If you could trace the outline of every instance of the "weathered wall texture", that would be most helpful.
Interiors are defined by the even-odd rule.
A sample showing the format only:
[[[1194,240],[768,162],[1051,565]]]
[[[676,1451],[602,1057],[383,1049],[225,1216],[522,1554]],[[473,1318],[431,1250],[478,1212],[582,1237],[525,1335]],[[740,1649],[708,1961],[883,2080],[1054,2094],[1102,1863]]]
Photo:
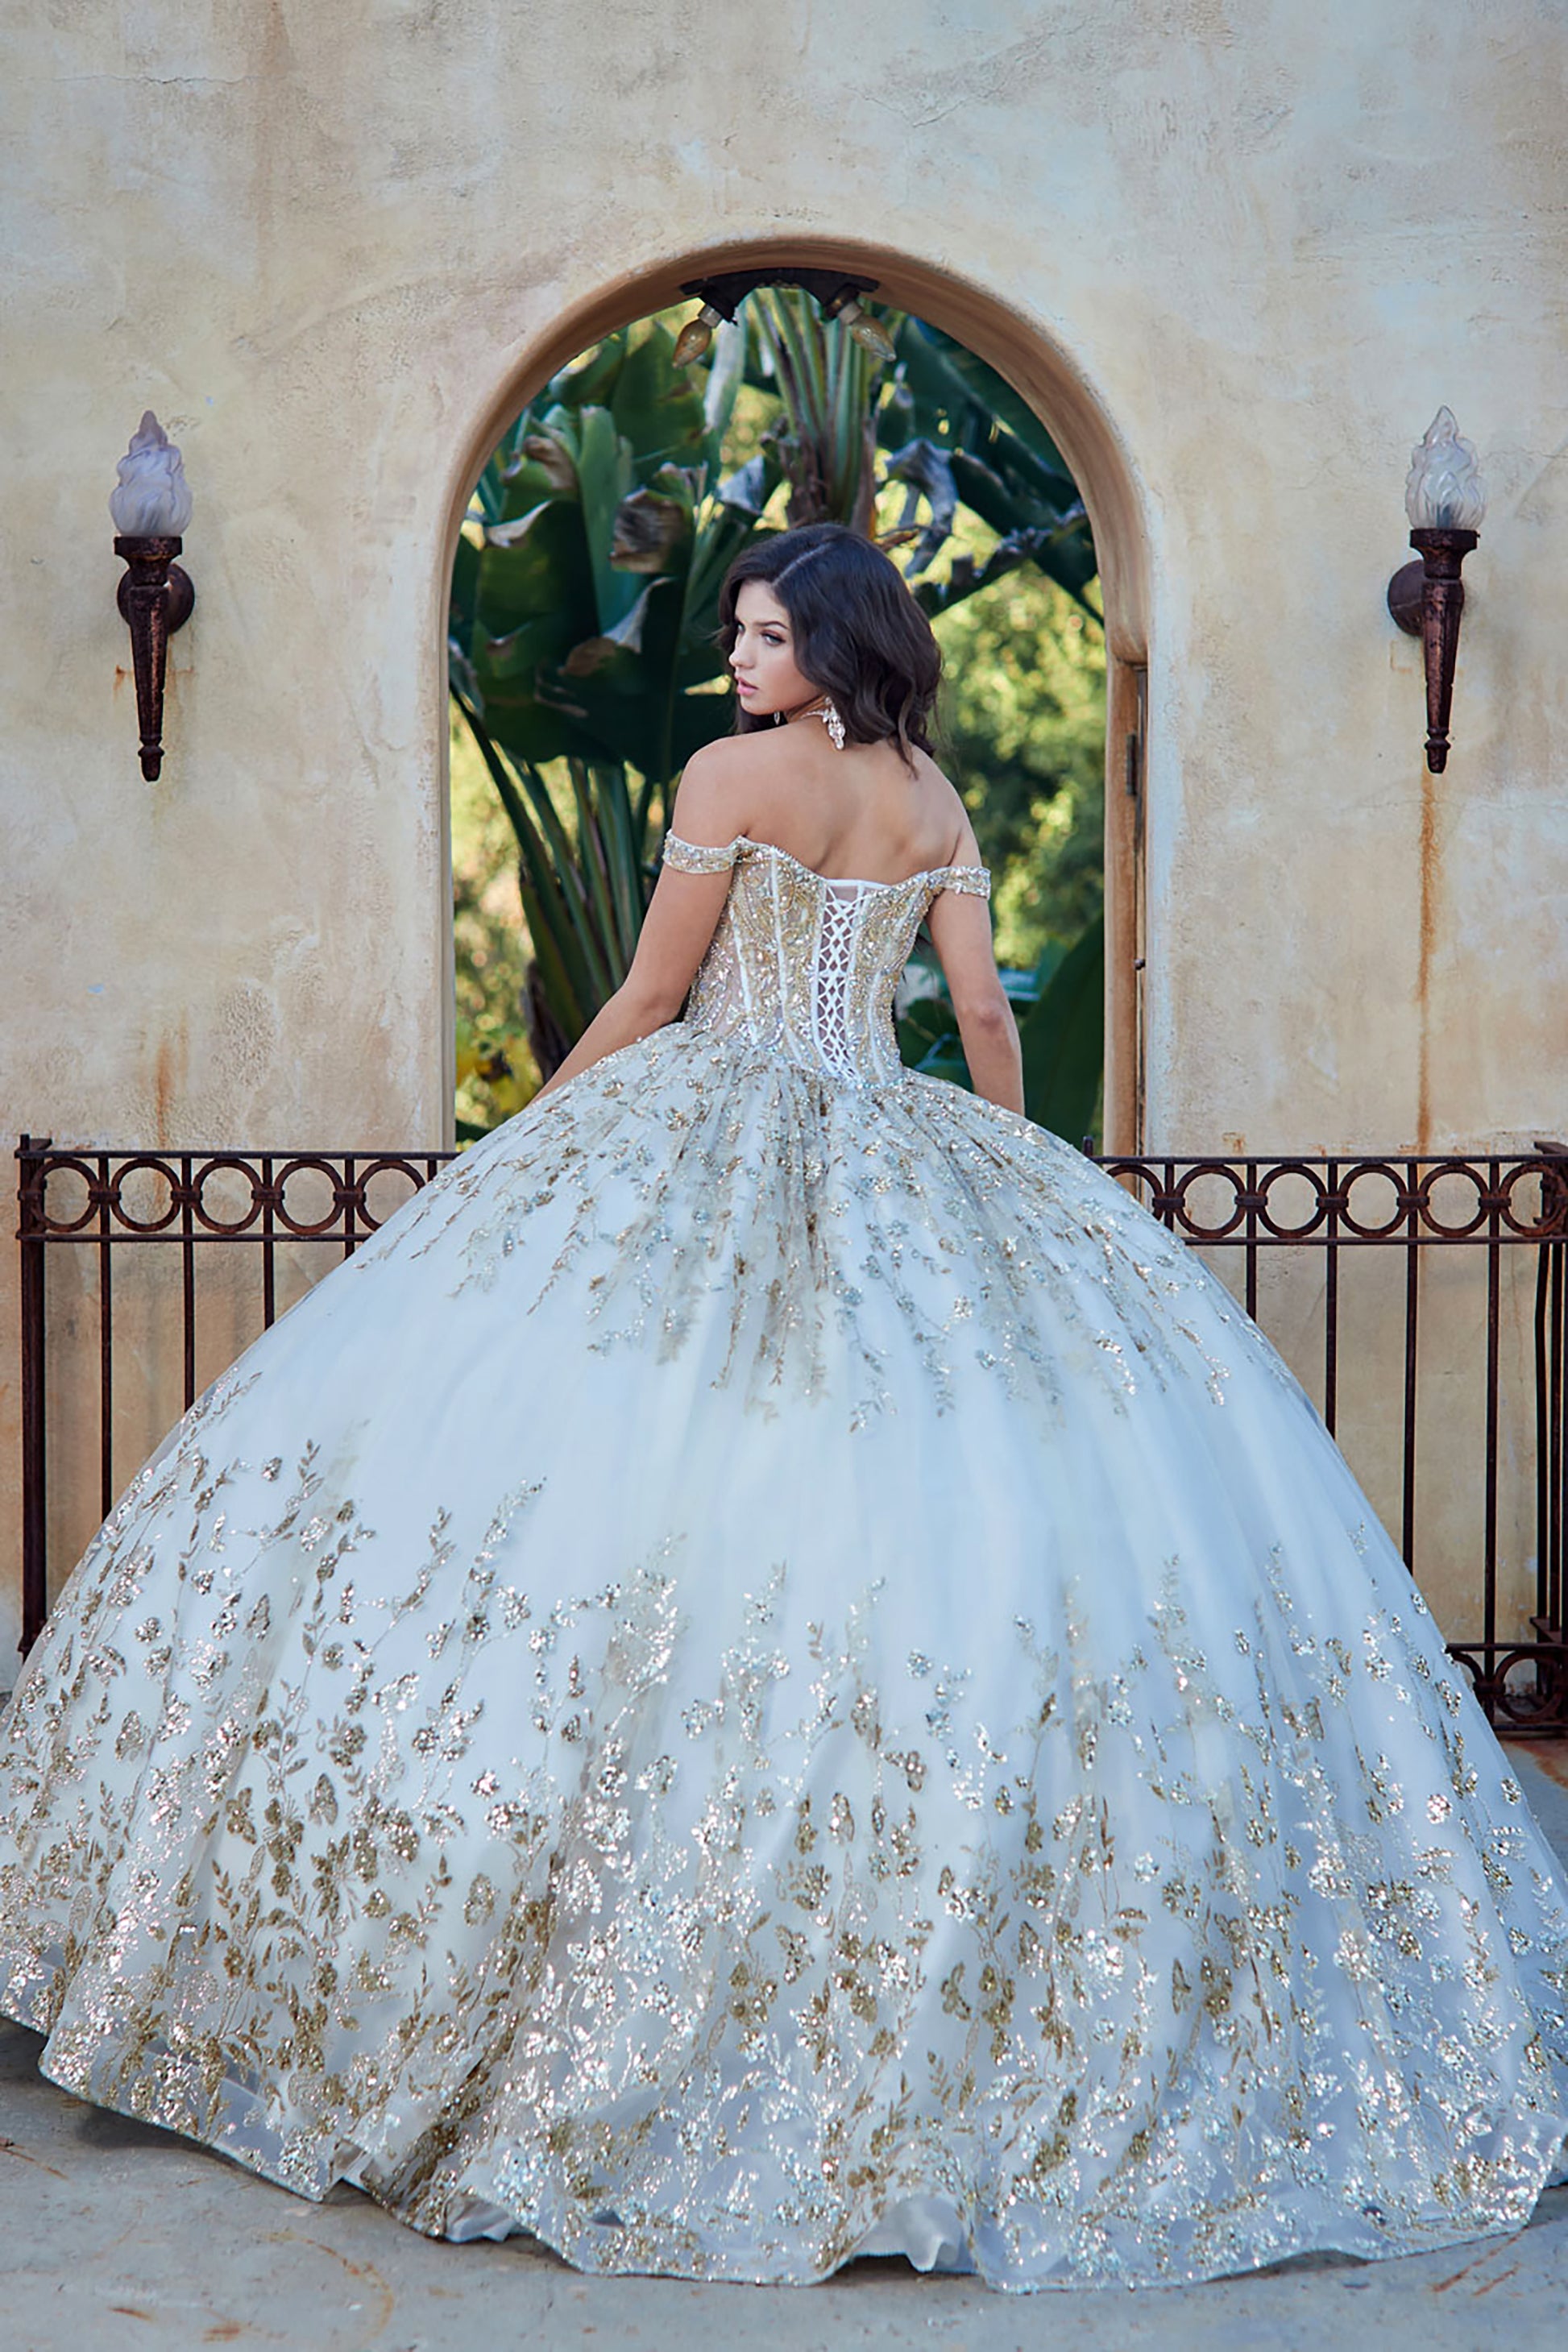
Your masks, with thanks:
[[[714,249],[852,237],[953,279],[946,312],[916,269],[932,312],[1070,408],[1123,569],[1118,626],[1150,665],[1149,1140],[1173,1149],[1494,1142],[1561,1130],[1568,857],[1560,572],[1568,438],[1568,220],[1560,140],[1568,26],[1550,0],[1329,0],[1309,11],[1288,0],[867,0],[834,10],[504,0],[142,0],[12,10],[3,89],[7,614],[0,637],[5,840],[0,1058],[11,1128],[115,1143],[438,1142],[447,1115],[447,950],[441,614],[452,526],[490,423],[566,334],[639,311]],[[1384,614],[1409,446],[1444,400],[1479,445],[1494,500],[1469,584],[1448,776],[1425,779],[1416,653]],[[140,781],[105,499],[116,457],[146,404],[183,444],[197,506],[185,552],[200,601],[176,648],[163,780]],[[0,1477],[8,1553],[16,1513],[16,1287],[0,1257]]]

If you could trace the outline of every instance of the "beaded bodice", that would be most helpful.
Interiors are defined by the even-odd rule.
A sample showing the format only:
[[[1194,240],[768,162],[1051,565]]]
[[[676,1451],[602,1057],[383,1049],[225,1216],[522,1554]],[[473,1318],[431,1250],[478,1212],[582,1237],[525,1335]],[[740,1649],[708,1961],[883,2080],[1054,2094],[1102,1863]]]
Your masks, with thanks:
[[[923,870],[893,883],[823,877],[775,845],[741,837],[722,848],[694,845],[671,834],[665,840],[664,861],[678,871],[705,874],[733,869],[729,898],[694,984],[686,1023],[719,1035],[734,1032],[844,1081],[895,1077],[901,1067],[892,1020],[892,999],[921,921],[935,895],[945,889],[988,897],[990,877],[983,866],[952,866]]]

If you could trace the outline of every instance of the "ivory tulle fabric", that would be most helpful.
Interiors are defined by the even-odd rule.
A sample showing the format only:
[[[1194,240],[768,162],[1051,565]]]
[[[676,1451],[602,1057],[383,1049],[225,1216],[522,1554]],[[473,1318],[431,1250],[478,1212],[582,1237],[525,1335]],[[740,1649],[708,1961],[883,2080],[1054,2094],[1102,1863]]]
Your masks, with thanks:
[[[1527,2218],[1568,2130],[1568,1900],[1552,1856],[1408,1577],[1301,1391],[1224,1288],[1100,1172],[1026,1120],[898,1067],[887,1006],[918,922],[937,889],[984,890],[976,868],[832,885],[764,843],[668,856],[735,875],[688,1018],[612,1056],[473,1147],[211,1387],[135,1479],[69,1581],[13,1703],[0,1769],[0,2008],[47,2033],[44,2071],[72,2092],[188,2133],[310,2198],[347,2177],[428,2233],[532,2231],[585,2270],[807,2282],[868,2250],[973,2270],[1006,2289],[1196,2279],[1319,2248],[1384,2255],[1511,2229]]]

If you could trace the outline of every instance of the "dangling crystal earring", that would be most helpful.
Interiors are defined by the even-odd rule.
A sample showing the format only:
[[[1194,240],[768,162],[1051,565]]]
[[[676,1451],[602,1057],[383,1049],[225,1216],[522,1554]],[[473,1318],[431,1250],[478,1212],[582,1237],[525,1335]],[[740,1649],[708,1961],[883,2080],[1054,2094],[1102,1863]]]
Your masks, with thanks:
[[[832,699],[828,698],[818,714],[822,719],[830,739],[836,749],[842,751],[846,742],[846,730],[845,724]]]

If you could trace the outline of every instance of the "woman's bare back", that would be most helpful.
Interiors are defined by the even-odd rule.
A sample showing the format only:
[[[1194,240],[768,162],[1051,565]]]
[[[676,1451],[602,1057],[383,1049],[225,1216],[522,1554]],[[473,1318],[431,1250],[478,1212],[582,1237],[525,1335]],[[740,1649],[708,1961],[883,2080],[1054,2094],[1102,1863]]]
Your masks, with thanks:
[[[911,873],[972,858],[976,855],[972,829],[957,792],[928,753],[916,751],[911,769],[890,742],[835,748],[820,720],[802,718],[784,727],[725,740],[699,755],[742,821],[738,828],[751,837],[769,841],[823,876],[895,883]]]

